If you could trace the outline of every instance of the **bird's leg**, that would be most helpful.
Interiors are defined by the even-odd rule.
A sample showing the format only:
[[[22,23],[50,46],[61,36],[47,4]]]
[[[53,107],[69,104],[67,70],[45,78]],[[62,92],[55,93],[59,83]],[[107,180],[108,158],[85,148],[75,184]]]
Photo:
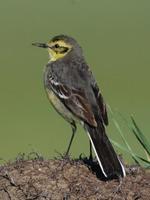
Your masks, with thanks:
[[[93,160],[92,150],[92,146],[91,141],[89,141],[90,147],[90,153],[89,160],[93,161],[91,160]]]
[[[75,134],[77,128],[75,122],[73,122],[71,123],[72,131],[72,135],[67,149],[65,156],[66,158],[68,156],[71,145]]]

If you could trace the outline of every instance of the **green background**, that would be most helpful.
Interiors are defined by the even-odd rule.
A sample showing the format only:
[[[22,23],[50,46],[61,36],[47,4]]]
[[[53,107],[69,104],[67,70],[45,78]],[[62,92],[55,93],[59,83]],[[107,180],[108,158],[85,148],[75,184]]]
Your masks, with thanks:
[[[0,157],[5,160],[12,159],[16,157],[18,153],[36,151],[47,157],[57,156],[56,151],[60,152],[64,152],[69,140],[71,130],[69,125],[61,118],[57,114],[49,103],[45,94],[42,77],[43,67],[48,62],[48,54],[42,49],[35,48],[30,44],[33,42],[44,42],[48,40],[52,37],[59,34],[66,34],[76,38],[83,48],[86,59],[95,75],[106,101],[114,110],[118,110],[122,115],[129,119],[130,114],[133,114],[137,122],[149,139],[150,122],[149,124],[150,112],[149,104],[150,100],[149,78],[150,74],[150,1],[146,0],[127,0],[125,1],[117,0],[46,0],[42,1],[38,0],[1,0],[0,3]],[[78,131],[71,150],[72,156],[77,156],[81,153],[88,155],[88,142],[86,134],[80,127]],[[122,123],[121,125],[127,139],[135,151],[138,152],[138,147],[132,134],[128,132],[126,126]],[[109,136],[117,141],[121,142],[120,138],[110,118],[110,125],[108,129]]]

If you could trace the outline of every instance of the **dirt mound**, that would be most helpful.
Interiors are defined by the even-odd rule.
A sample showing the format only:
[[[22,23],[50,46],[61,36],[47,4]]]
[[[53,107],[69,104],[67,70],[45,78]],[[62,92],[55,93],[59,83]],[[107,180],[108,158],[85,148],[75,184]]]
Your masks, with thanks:
[[[0,200],[35,200],[33,199],[42,200],[106,200],[110,199],[123,200],[136,200],[140,199],[145,200],[150,200],[150,171],[142,169],[138,167],[132,167],[128,168],[128,176],[121,181],[116,180],[112,180],[108,181],[100,180],[92,170],[88,163],[86,159],[73,160],[67,159],[59,159],[45,160],[39,157],[39,158],[27,160],[21,159],[18,160],[13,163],[9,163],[6,165],[0,167]]]

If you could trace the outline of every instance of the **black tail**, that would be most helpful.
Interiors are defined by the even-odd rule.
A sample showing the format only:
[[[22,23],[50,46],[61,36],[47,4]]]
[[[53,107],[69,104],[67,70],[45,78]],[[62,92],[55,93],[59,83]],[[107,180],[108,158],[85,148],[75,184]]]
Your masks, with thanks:
[[[118,176],[116,177],[122,176],[120,177],[125,177],[125,174],[126,176],[125,170],[121,162],[117,156],[112,145],[109,140],[105,132],[105,128],[103,126],[101,122],[100,121],[97,128],[96,128],[89,126],[91,125],[85,124],[85,128],[88,133],[89,138],[92,144],[93,149],[97,158],[99,165],[103,174],[106,178],[114,177]]]

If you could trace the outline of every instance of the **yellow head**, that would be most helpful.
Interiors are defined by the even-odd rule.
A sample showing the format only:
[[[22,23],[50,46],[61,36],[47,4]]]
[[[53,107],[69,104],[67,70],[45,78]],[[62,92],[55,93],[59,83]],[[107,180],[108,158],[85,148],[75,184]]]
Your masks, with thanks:
[[[52,41],[54,40],[50,41],[46,44],[48,45],[48,50],[50,61],[55,61],[59,59],[64,57],[65,55],[69,53],[69,52],[72,48],[71,44],[66,43],[66,42],[62,40]]]
[[[70,42],[65,39],[67,38],[62,38],[65,36],[61,37],[63,36],[59,37],[57,36],[55,37],[47,43],[32,43],[33,45],[44,48],[47,48],[49,55],[49,59],[50,57],[49,61],[55,61],[61,58],[62,58],[72,50],[73,46]]]
[[[56,36],[47,43],[33,43],[33,45],[44,48],[47,48],[49,54],[50,60],[49,58],[50,63],[51,61],[55,61],[66,56],[68,53],[72,51],[74,55],[79,56],[83,55],[82,54],[82,52],[81,48],[76,41],[72,38],[68,36],[62,35],[58,35],[60,36]]]

